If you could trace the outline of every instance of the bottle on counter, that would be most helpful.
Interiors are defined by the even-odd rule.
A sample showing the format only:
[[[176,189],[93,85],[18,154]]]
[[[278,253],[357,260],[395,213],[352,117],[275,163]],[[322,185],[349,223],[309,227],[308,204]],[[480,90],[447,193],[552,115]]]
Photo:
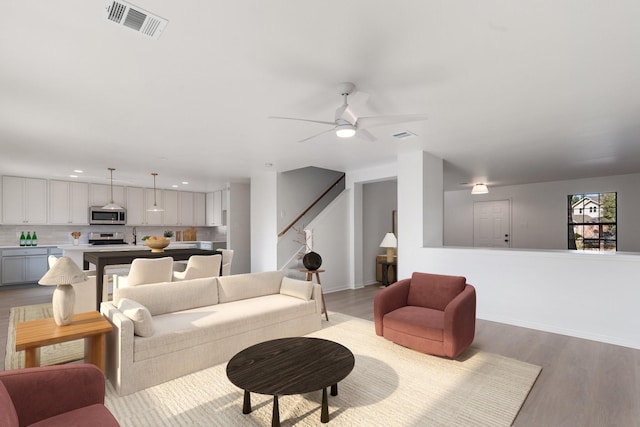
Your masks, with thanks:
[[[31,244],[31,233],[29,232],[28,231],[25,242],[25,246],[31,246],[32,242]]]
[[[37,236],[35,230],[32,235],[31,241],[31,245],[33,246],[37,246]]]
[[[25,246],[26,244],[26,238],[24,232],[21,232],[19,245],[21,246]]]

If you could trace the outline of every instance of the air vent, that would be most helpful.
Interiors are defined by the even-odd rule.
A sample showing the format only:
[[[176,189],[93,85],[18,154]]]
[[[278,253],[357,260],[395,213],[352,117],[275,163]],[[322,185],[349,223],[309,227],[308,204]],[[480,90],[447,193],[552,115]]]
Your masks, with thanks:
[[[161,18],[146,11],[138,7],[123,1],[106,1],[106,9],[107,19],[111,21],[129,28],[153,39],[158,39],[161,34],[168,23],[166,19]]]
[[[414,137],[417,135],[413,133],[408,131],[403,131],[392,135],[395,138],[400,139],[404,139]]]

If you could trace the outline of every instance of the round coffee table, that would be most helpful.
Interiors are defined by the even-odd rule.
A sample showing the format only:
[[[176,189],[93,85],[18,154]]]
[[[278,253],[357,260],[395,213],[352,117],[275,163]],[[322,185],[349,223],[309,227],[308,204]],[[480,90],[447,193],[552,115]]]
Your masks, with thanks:
[[[279,395],[303,394],[322,389],[321,423],[327,423],[329,419],[327,387],[331,386],[331,396],[338,395],[337,383],[346,377],[354,367],[355,360],[351,351],[342,345],[325,339],[302,337],[295,337],[271,340],[254,345],[236,354],[229,362],[226,370],[229,380],[244,391],[243,414],[251,413],[250,392],[274,396],[273,405],[272,426],[280,426],[278,399]]]

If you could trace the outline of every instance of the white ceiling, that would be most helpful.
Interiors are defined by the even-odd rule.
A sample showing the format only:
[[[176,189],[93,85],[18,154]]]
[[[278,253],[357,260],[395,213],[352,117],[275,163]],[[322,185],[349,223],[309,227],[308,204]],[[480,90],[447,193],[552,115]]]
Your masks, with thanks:
[[[134,4],[169,20],[166,30],[156,41],[104,19],[104,1],[70,0],[65,1],[5,0],[0,17],[0,173],[66,179],[73,169],[84,169],[84,181],[107,182],[109,167],[115,167],[115,184],[152,186],[151,172],[158,172],[158,187],[189,181],[182,189],[203,190],[217,188],[225,181],[245,179],[271,163],[278,172],[312,165],[346,172],[393,161],[399,151],[422,149],[445,159],[445,188],[460,189],[462,181],[502,185],[640,172],[640,2],[628,0],[610,2],[590,0],[499,1],[263,0],[203,1],[134,0]],[[359,116],[426,113],[428,121],[372,129],[378,141],[340,140],[331,132],[304,144],[296,141],[327,129],[323,125],[267,119],[270,114],[331,121],[341,100],[335,89],[343,81],[353,81],[362,92],[353,97],[352,108]],[[390,136],[407,129],[418,137],[399,141]]]

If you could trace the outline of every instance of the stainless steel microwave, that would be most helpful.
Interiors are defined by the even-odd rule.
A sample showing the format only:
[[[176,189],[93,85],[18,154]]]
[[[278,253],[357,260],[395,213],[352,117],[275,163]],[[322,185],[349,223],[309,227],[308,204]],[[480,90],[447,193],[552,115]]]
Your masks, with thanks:
[[[126,225],[126,210],[122,209],[118,210],[109,209],[105,209],[99,206],[95,206],[93,207],[89,207],[89,223],[99,225]]]

